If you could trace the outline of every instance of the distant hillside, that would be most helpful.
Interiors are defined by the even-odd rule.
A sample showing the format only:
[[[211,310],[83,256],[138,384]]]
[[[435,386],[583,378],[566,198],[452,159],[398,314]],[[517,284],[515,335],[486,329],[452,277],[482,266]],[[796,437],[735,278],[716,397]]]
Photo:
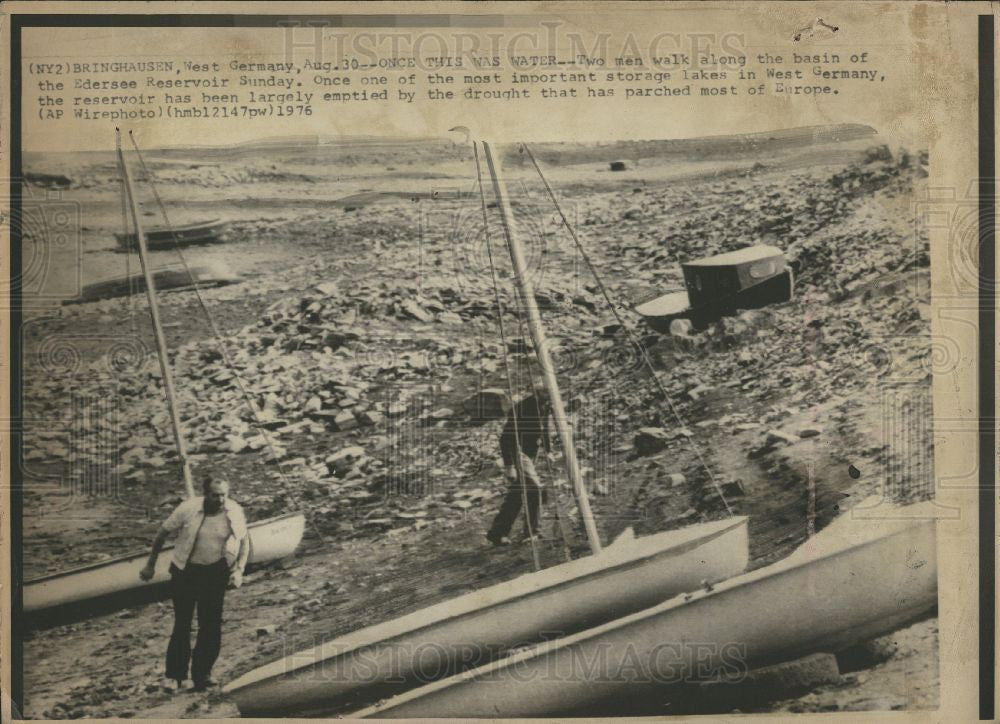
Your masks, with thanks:
[[[573,164],[672,156],[689,161],[730,160],[742,157],[766,157],[768,153],[778,154],[784,151],[817,145],[877,138],[877,132],[871,127],[858,124],[843,124],[832,126],[811,126],[757,133],[669,140],[619,141],[598,144],[564,143],[532,144],[532,151],[539,160],[552,164]],[[507,151],[504,161],[516,165],[524,165],[529,161],[514,148]]]
[[[667,157],[688,161],[733,160],[743,158],[766,159],[769,155],[812,146],[876,138],[877,134],[873,128],[857,123],[829,126],[816,126],[777,130],[759,133],[669,140],[616,141],[605,143],[548,143],[531,145],[536,157],[547,164],[566,165]],[[230,146],[202,146],[174,147],[155,151],[159,157],[189,158],[195,152],[201,158],[229,158],[252,154],[270,155],[279,152],[287,159],[313,159],[348,165],[410,163],[436,159],[462,160],[471,157],[471,150],[456,138],[415,138],[364,136],[337,137],[312,135],[271,138]],[[504,162],[514,167],[529,163],[514,143],[503,149]]]
[[[472,149],[458,137],[424,138],[385,137],[367,135],[340,137],[320,135],[298,135],[266,138],[227,146],[192,145],[144,149],[144,156],[162,162],[221,162],[251,159],[280,167],[284,163],[301,163],[333,167],[380,166],[387,168],[406,166],[415,167],[450,161],[470,162]],[[876,130],[864,125],[847,124],[784,129],[760,133],[671,140],[618,141],[591,143],[568,142],[532,144],[533,153],[546,165],[564,166],[593,163],[604,164],[616,160],[631,162],[647,158],[696,162],[758,160],[766,163],[802,149],[876,138]],[[106,152],[77,152],[64,154],[25,153],[26,167],[36,171],[60,173],[93,159],[94,164],[110,157]],[[504,162],[511,167],[524,167],[528,162],[515,143],[502,149]]]

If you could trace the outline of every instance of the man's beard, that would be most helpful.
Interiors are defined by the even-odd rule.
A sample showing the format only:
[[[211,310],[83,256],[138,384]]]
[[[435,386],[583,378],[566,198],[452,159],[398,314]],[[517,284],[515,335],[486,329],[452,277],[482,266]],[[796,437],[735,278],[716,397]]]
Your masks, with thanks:
[[[210,502],[206,501],[203,507],[205,513],[209,514],[213,514],[218,512],[222,507],[221,503]]]

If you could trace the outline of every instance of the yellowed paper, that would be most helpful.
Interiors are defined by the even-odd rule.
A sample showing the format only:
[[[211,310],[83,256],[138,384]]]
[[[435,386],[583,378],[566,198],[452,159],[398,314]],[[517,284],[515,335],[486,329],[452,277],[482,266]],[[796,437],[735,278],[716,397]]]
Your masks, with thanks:
[[[6,3],[2,31],[19,64],[7,76],[3,158],[21,198],[6,191],[4,234],[19,245],[3,328],[20,363],[19,416],[7,410],[2,470],[9,479],[2,542],[19,548],[22,569],[3,583],[24,597],[16,631],[10,595],[3,597],[4,714],[19,718],[326,716],[528,717],[694,715],[967,721],[978,715],[978,357],[977,16],[994,12],[987,3],[595,3],[62,4]],[[174,623],[164,552],[157,562],[158,594],[130,603],[157,528],[184,497],[183,457],[199,495],[205,480],[224,478],[257,532],[244,585],[226,592],[219,656],[208,693],[164,690],[164,659]],[[547,452],[503,460],[499,441],[511,401],[541,387],[557,400]],[[545,494],[535,541],[493,521],[518,475],[536,477]],[[143,271],[153,275],[164,350],[155,338]],[[647,550],[670,544],[682,552],[628,574]],[[335,670],[331,660],[359,642],[377,649]],[[695,535],[709,525],[729,532],[712,544]],[[591,507],[599,554],[578,512]],[[117,144],[130,171],[131,194],[123,187]],[[172,377],[175,426],[163,374]],[[136,220],[148,249],[138,255]]]

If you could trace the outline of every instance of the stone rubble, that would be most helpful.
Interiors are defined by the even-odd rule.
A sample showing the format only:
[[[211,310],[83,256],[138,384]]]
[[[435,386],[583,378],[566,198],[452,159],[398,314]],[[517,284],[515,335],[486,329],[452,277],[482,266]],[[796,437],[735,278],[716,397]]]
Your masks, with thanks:
[[[623,268],[646,289],[660,291],[677,282],[679,261],[767,241],[781,246],[800,264],[794,301],[778,307],[743,312],[697,332],[681,320],[666,335],[654,334],[626,311],[624,321],[647,349],[670,399],[664,400],[591,279],[551,273],[535,283],[565,396],[583,401],[576,438],[586,465],[612,431],[616,449],[631,429],[635,455],[656,455],[713,431],[761,436],[745,450],[754,460],[822,432],[819,425],[780,428],[791,413],[775,409],[761,417],[703,415],[700,411],[733,391],[765,409],[777,396],[819,405],[851,385],[862,386],[899,352],[890,348],[895,332],[927,328],[912,299],[888,293],[863,302],[850,295],[880,275],[913,274],[929,262],[891,223],[872,224],[872,195],[896,197],[919,178],[923,160],[875,149],[862,162],[835,172],[821,170],[754,180],[754,194],[746,193],[748,175],[705,180],[695,201],[673,188],[597,195],[583,207],[589,237],[607,239],[601,269]],[[496,457],[496,435],[508,404],[491,282],[433,273],[414,278],[404,254],[384,258],[377,274],[344,279],[317,262],[310,284],[278,296],[255,321],[223,337],[186,342],[171,352],[182,418],[194,467],[231,455],[256,471],[254,484],[238,486],[253,516],[267,516],[304,503],[318,529],[341,535],[357,535],[444,518],[474,506],[461,489],[491,476],[485,498],[503,492],[498,470],[483,465]],[[142,488],[151,475],[178,462],[154,356],[148,355],[140,369],[110,377],[100,360],[74,374],[74,391],[94,399],[112,391],[118,402],[118,423],[77,418],[78,434],[28,433],[25,454],[30,462],[73,458],[94,463],[102,454],[97,438],[119,445],[116,468],[125,484]],[[511,363],[519,370],[522,391],[532,346],[513,313],[510,283],[500,287]],[[44,418],[60,411],[63,378],[35,376],[28,399],[31,415]],[[902,353],[903,361],[922,363],[927,340],[910,336]],[[428,243],[424,253],[444,260],[447,251]],[[181,304],[188,294],[169,295],[168,304]],[[689,471],[679,471],[683,485],[693,485]]]

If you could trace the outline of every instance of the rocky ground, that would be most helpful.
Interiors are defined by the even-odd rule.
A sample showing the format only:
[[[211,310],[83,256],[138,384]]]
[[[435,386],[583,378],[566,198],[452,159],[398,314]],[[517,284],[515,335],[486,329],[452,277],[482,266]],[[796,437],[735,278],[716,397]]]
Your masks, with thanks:
[[[227,287],[163,293],[161,308],[195,473],[225,474],[253,520],[300,508],[310,519],[303,545],[294,560],[249,575],[243,588],[229,594],[219,679],[226,680],[299,647],[532,570],[531,548],[486,549],[482,535],[503,491],[496,445],[506,357],[522,390],[536,373],[528,334],[511,310],[509,267],[495,210],[489,212],[507,345],[501,344],[472,160],[461,149],[433,154],[418,146],[340,155],[337,175],[310,154],[186,159],[167,154],[149,161],[175,221],[193,206],[231,220],[231,242],[188,251],[190,263],[221,259],[245,280]],[[591,160],[554,169],[551,178],[625,320],[648,353],[667,399],[618,324],[535,180],[513,154],[509,181],[564,393],[580,405],[572,420],[604,540],[631,526],[640,534],[726,516],[726,506],[750,516],[752,567],[778,560],[855,501],[877,491],[907,501],[930,495],[930,478],[915,474],[912,459],[930,457],[930,430],[902,442],[882,434],[883,390],[902,379],[915,391],[902,405],[924,405],[934,361],[929,336],[929,259],[926,239],[913,239],[912,204],[926,177],[926,157],[855,138],[725,163],[724,156],[668,161],[652,156],[616,175]],[[25,319],[25,433],[24,564],[26,578],[142,548],[183,492],[144,298],[34,309]],[[169,696],[155,686],[172,614],[164,602],[25,636],[26,717],[235,716],[222,694]],[[703,332],[654,333],[630,311],[633,304],[681,286],[679,262],[754,243],[780,245],[799,265],[793,302],[721,320]],[[770,705],[774,712],[932,708],[937,702],[936,620],[901,631],[895,656],[803,697]],[[80,245],[83,282],[124,270],[125,256],[109,250],[120,214],[113,168],[105,157],[63,169],[84,219]],[[558,461],[539,470],[554,490],[539,554],[546,565],[562,560],[564,531],[575,556],[587,550]],[[56,270],[46,292],[70,279]]]

